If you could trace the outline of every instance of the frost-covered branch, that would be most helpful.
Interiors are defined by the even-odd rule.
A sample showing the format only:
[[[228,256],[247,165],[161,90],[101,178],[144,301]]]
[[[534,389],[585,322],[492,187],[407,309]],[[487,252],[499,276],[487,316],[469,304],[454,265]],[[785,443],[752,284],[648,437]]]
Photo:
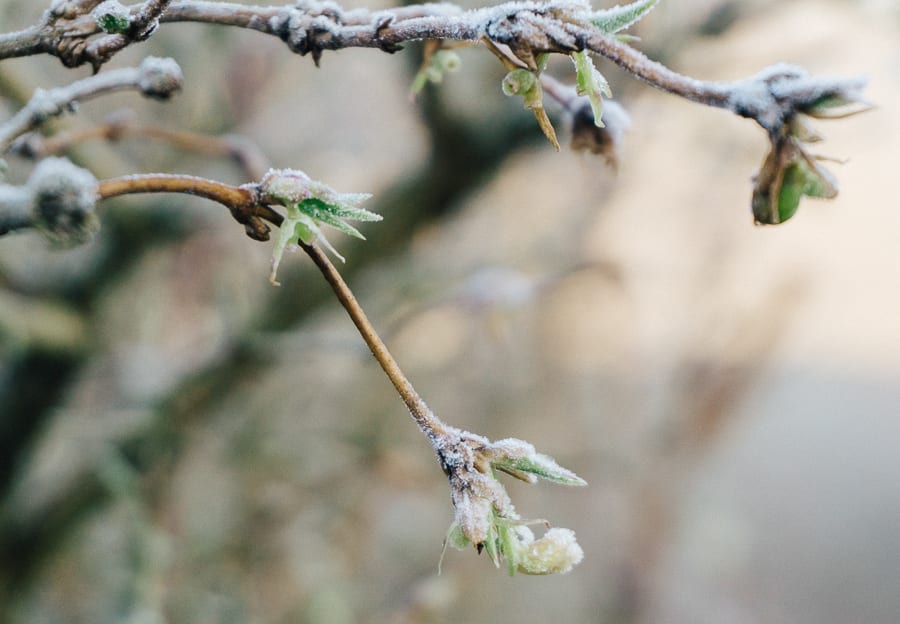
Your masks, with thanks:
[[[129,194],[158,193],[181,193],[203,197],[219,203],[228,208],[235,220],[244,225],[246,234],[254,240],[265,241],[269,239],[270,228],[264,221],[277,225],[282,224],[283,216],[262,202],[257,185],[249,184],[238,187],[216,181],[189,175],[159,174],[127,175],[126,176],[98,182],[96,194],[98,200]]]
[[[147,57],[138,68],[124,68],[103,73],[80,80],[63,87],[46,90],[40,89],[36,90],[27,105],[9,120],[0,125],[0,155],[8,151],[12,142],[18,137],[36,128],[48,119],[74,110],[79,102],[112,92],[133,89],[140,91],[144,96],[159,99],[167,99],[182,87],[183,77],[177,62],[169,58]]]
[[[12,33],[0,34],[0,59],[46,53],[56,56],[68,67],[76,67],[86,63],[91,64],[96,71],[116,53],[131,43],[145,40],[153,34],[159,25],[159,18],[172,0],[149,0],[139,5],[127,7],[115,0],[57,0],[43,15],[40,24]],[[91,38],[102,32],[102,36]]]

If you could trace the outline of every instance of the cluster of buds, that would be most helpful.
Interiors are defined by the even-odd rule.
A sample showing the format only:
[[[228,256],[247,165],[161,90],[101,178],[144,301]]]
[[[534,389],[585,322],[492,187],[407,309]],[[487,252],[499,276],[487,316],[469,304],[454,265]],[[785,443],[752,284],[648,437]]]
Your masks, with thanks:
[[[583,552],[570,529],[550,528],[546,520],[523,520],[516,511],[497,474],[501,472],[533,484],[540,478],[568,486],[583,486],[587,483],[573,472],[558,465],[553,458],[537,452],[531,443],[512,438],[492,442],[484,437],[448,426],[439,434],[431,438],[442,467],[449,478],[455,517],[444,543],[460,550],[473,545],[479,553],[486,552],[497,567],[504,559],[510,576],[518,572],[535,575],[542,575],[568,572],[583,559]],[[529,525],[542,524],[548,527],[542,537],[536,538]]]
[[[372,196],[366,193],[340,193],[324,183],[313,180],[302,171],[290,169],[273,170],[268,172],[257,186],[262,203],[278,205],[285,209],[284,220],[280,227],[273,253],[270,281],[277,286],[276,274],[284,251],[292,249],[299,242],[310,244],[318,241],[343,262],[344,259],[322,233],[322,226],[329,226],[353,237],[365,239],[362,233],[346,220],[369,221],[381,221],[381,216],[360,207],[361,203]]]

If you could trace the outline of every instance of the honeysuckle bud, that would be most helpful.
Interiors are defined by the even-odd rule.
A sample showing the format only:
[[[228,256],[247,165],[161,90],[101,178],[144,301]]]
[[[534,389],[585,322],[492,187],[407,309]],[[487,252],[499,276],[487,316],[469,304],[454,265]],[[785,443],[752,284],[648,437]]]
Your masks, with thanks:
[[[564,573],[568,572],[583,559],[583,551],[577,542],[574,532],[569,529],[561,528],[549,528],[541,538],[530,542],[522,541],[520,554],[516,571],[532,575],[542,575]]]
[[[523,68],[510,71],[503,79],[501,83],[501,88],[504,94],[508,96],[512,96],[517,95],[522,97],[526,108],[533,109],[542,106],[542,93],[538,77],[535,73],[529,70]]]
[[[270,282],[277,286],[276,274],[284,251],[300,241],[308,245],[318,241],[343,262],[344,259],[322,233],[322,226],[329,226],[356,238],[365,239],[361,232],[345,220],[370,221],[380,221],[383,217],[359,206],[372,195],[363,193],[339,193],[326,184],[313,180],[302,171],[289,169],[279,170],[272,169],[266,174],[258,186],[263,203],[281,205],[285,210],[284,220],[280,227],[273,252]]]
[[[834,177],[811,156],[804,151],[793,137],[788,136],[774,143],[755,179],[752,206],[754,219],[757,224],[774,225],[788,220],[796,213],[802,196],[831,199],[837,196],[838,185]]]
[[[571,471],[560,466],[551,457],[537,452],[531,443],[513,438],[492,442],[486,438],[447,426],[446,432],[434,437],[433,443],[441,463],[450,480],[451,496],[455,509],[455,517],[444,544],[459,549],[474,545],[480,554],[483,550],[497,567],[505,559],[509,573],[548,574],[568,571],[581,560],[583,555],[575,540],[574,533],[564,529],[550,529],[538,541],[526,524],[542,523],[546,521],[526,522],[521,519],[496,474],[503,472],[530,483],[542,478],[565,485],[582,486],[587,483]]]
[[[525,108],[532,111],[542,131],[557,151],[559,150],[559,143],[555,131],[543,106],[543,94],[539,77],[541,71],[546,67],[548,55],[544,54],[538,57],[538,67],[536,71],[522,68],[514,69],[507,74],[502,81],[501,86],[503,93],[508,96],[522,96]]]

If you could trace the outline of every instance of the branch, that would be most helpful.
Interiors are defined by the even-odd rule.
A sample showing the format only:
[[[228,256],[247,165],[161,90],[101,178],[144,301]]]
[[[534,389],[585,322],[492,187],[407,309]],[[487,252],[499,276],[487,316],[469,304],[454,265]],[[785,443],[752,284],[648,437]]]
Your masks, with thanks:
[[[159,99],[167,99],[182,87],[183,76],[179,67],[173,59],[167,58],[147,57],[138,68],[126,68],[110,71],[77,81],[65,86],[48,90],[38,89],[25,107],[0,127],[0,154],[6,153],[15,139],[25,133],[35,129],[48,119],[74,110],[79,102],[112,92],[131,89],[139,90],[144,96]]]
[[[276,211],[261,202],[257,185],[251,184],[238,187],[215,181],[193,176],[165,174],[146,174],[125,176],[99,182],[96,191],[97,198],[101,200],[126,194],[149,193],[181,193],[199,196],[215,201],[227,207],[236,221],[244,225],[247,235],[254,240],[263,241],[268,240],[270,229],[264,220],[276,225],[282,224],[283,217]]]
[[[334,265],[321,249],[313,244],[307,244],[300,241],[299,245],[307,255],[311,258],[333,290],[338,299],[347,312],[363,339],[397,391],[415,421],[430,440],[447,435],[447,426],[437,418],[417,392],[377,333],[364,311]]]
[[[116,53],[131,43],[145,40],[153,34],[159,25],[159,18],[172,0],[148,0],[143,4],[132,7],[125,7],[116,0],[63,0],[55,2],[43,15],[39,24],[20,31],[0,35],[0,59],[46,53],[56,56],[68,67],[76,67],[86,63],[91,64],[95,72]],[[108,34],[92,40],[90,38],[104,31]]]
[[[485,37],[491,42],[508,46],[516,56],[526,62],[541,53],[568,53],[590,50],[612,61],[651,86],[702,104],[727,109],[755,120],[768,130],[789,112],[810,101],[810,88],[814,82],[801,70],[794,68],[786,74],[780,65],[749,79],[733,82],[704,81],[682,75],[650,59],[615,36],[605,34],[590,21],[593,15],[590,5],[574,0],[547,2],[518,1],[466,11],[450,3],[413,5],[393,10],[372,11],[361,9],[346,11],[335,2],[301,1],[292,7],[261,7],[213,2],[173,2],[160,20],[164,22],[194,21],[247,28],[282,38],[291,50],[302,55],[310,53],[317,62],[323,51],[359,47],[377,48],[390,52],[398,51],[402,43],[420,40],[450,40],[476,42]],[[769,92],[770,80],[775,73],[780,80],[797,81],[796,85],[787,85],[777,94]],[[865,80],[852,78],[854,88],[861,88]],[[761,96],[754,100],[746,96],[751,93]]]
[[[89,62],[97,73],[102,64],[111,59],[116,53],[132,43],[146,40],[155,32],[159,25],[159,18],[172,0],[147,0],[144,4],[130,10],[115,0],[107,0],[94,8],[91,15],[101,28],[109,34],[88,43],[81,52],[82,62]]]
[[[772,72],[734,83],[696,80],[668,69],[592,23],[597,15],[588,3],[577,0],[558,0],[554,2],[518,1],[466,11],[450,3],[423,4],[376,11],[364,9],[345,10],[334,1],[300,0],[293,5],[263,7],[222,2],[149,0],[131,13],[130,24],[146,37],[154,30],[148,26],[157,18],[162,22],[198,22],[245,28],[281,38],[293,52],[312,55],[317,64],[324,51],[358,47],[375,48],[390,52],[398,51],[403,43],[421,40],[447,40],[476,42],[483,38],[508,47],[531,68],[535,56],[544,53],[569,54],[587,49],[601,55],[654,87],[703,104],[727,109],[756,120],[768,131],[803,99],[804,85],[786,89],[777,98],[767,90],[766,80]],[[109,43],[83,44],[80,59],[49,44],[57,39],[82,40],[100,31],[96,15],[108,2],[98,6],[92,15],[77,14],[64,22],[50,10],[45,16],[45,25],[0,37],[0,58],[45,52],[57,54],[69,65],[98,60],[97,54],[84,51],[104,49],[109,54],[100,63],[136,38],[132,37],[121,45]],[[804,72],[780,76],[801,82],[809,80]],[[746,97],[750,92],[762,96],[755,99]]]

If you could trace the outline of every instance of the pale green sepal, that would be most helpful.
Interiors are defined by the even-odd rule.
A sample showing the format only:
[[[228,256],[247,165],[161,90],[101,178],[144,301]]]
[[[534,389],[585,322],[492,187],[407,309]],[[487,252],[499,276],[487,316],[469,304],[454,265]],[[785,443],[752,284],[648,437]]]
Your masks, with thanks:
[[[299,207],[301,211],[307,214],[314,219],[341,231],[351,236],[365,240],[365,237],[356,228],[342,220],[335,213],[336,211],[332,210],[333,206],[330,206],[319,200],[313,198],[302,201]]]
[[[589,52],[584,51],[572,53],[571,57],[576,68],[576,91],[578,95],[588,97],[594,118],[594,122],[597,127],[604,127],[602,120],[602,96],[611,97],[612,95],[608,82],[605,78],[595,67]]]

